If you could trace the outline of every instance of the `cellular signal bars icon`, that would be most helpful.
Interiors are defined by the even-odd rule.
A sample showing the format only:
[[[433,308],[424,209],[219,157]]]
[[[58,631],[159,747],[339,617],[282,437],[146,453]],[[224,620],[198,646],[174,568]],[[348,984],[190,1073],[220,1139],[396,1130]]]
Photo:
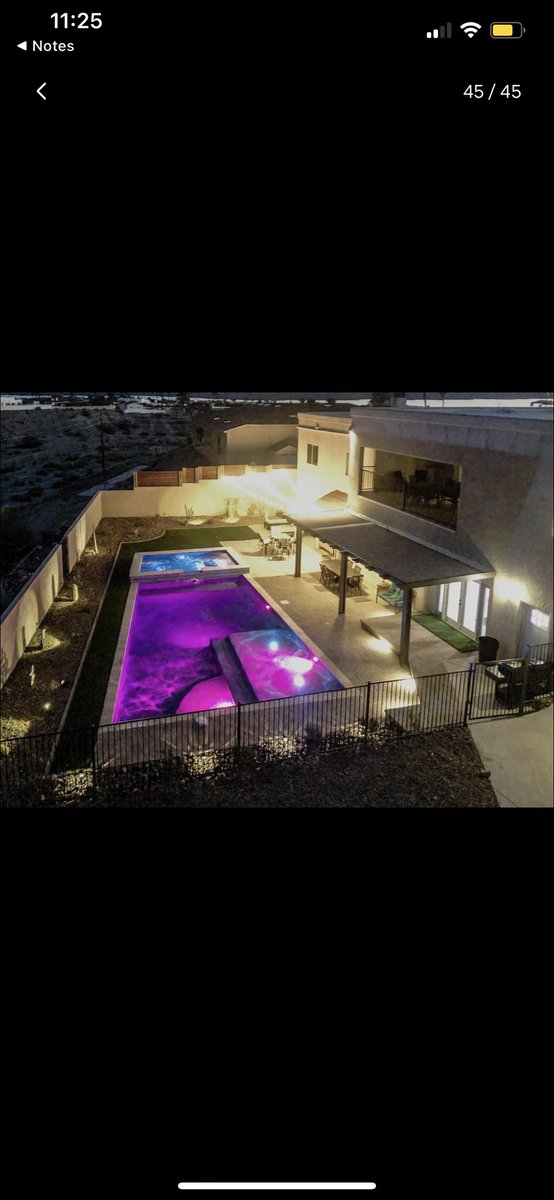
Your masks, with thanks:
[[[426,35],[428,39],[448,38],[452,38],[452,24],[450,21],[446,26],[442,25],[437,29],[437,27],[431,31],[427,31]]]

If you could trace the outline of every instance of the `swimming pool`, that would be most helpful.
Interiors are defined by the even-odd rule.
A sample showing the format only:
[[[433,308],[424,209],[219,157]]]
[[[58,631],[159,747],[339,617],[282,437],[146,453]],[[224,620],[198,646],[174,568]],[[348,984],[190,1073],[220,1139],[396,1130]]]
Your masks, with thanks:
[[[118,722],[206,710],[262,700],[342,689],[343,685],[246,577],[193,580],[143,581],[135,584],[136,592],[111,722]]]
[[[198,550],[146,552],[135,554],[131,565],[130,576],[132,581],[153,576],[164,578],[214,576],[223,572],[227,574],[248,573],[248,567],[241,566],[236,558],[229,552],[219,547]]]

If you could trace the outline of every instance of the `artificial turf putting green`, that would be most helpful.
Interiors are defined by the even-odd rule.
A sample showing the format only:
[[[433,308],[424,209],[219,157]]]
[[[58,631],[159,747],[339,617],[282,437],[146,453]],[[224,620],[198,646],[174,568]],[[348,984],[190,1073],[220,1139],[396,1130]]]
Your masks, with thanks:
[[[413,616],[413,620],[452,646],[457,650],[464,653],[472,652],[478,650],[478,643],[460,631],[455,629],[445,622],[432,614],[419,614]]]
[[[82,728],[99,723],[130,585],[129,573],[133,555],[138,552],[197,549],[221,545],[221,541],[256,540],[257,534],[247,526],[232,526],[187,528],[168,530],[161,538],[122,544],[103,603],[64,727],[68,730]]]

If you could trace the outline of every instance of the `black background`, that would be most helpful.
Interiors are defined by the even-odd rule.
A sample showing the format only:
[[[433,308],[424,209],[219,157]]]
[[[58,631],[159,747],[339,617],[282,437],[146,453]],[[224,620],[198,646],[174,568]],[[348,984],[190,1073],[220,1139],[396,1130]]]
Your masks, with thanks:
[[[308,390],[388,389],[544,390],[549,384],[547,123],[551,19],[539,11],[445,12],[359,11],[161,6],[147,12],[117,4],[105,9],[103,32],[87,32],[74,56],[37,56],[13,48],[22,38],[47,37],[49,5],[4,13],[4,390]],[[539,1197],[546,1191],[541,1083],[545,1050],[543,843],[534,815],[450,814],[201,814],[90,817],[86,829],[66,814],[16,817],[4,859],[4,1041],[10,1062],[4,1137],[10,1196],[175,1198],[179,1179],[279,1178],[376,1179],[376,1197]],[[523,101],[462,101],[461,87],[497,76],[525,87]],[[476,40],[428,43],[425,29],[474,17],[484,25]],[[521,43],[498,46],[485,37],[486,23],[509,15],[529,27]],[[47,102],[34,90],[47,79]]]
[[[103,9],[103,28],[81,32],[74,54],[38,54],[15,49],[22,37],[54,37],[47,5],[11,10],[4,19],[4,92],[7,133],[5,186],[7,256],[4,289],[7,298],[5,388],[108,389],[258,390],[356,388],[368,375],[379,388],[392,373],[398,389],[436,388],[445,373],[457,387],[519,390],[545,387],[547,315],[542,299],[549,203],[546,152],[551,17],[519,11],[527,32],[518,42],[494,43],[486,31],[498,12],[478,13],[483,28],[471,42],[458,28],[468,13],[371,11],[370,18],[348,13],[226,6],[164,6],[150,12],[119,4]],[[490,83],[521,82],[522,100],[477,101],[462,98],[468,82]],[[427,41],[425,31],[450,18],[455,26],[453,41]],[[46,102],[36,96],[36,86],[47,79]]]

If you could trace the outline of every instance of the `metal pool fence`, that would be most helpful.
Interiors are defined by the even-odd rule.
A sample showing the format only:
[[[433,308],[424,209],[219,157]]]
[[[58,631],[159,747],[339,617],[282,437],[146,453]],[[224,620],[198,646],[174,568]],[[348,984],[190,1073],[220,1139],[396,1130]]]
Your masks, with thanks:
[[[133,721],[111,725],[6,739],[0,742],[0,772],[1,802],[5,807],[44,804],[63,805],[109,798],[116,805],[119,797],[180,781],[184,790],[188,780],[230,772],[239,765],[255,767],[278,761],[339,748],[369,745],[376,749],[398,737],[467,725],[469,721],[531,712],[553,689],[552,645],[534,647],[527,658],[502,663],[472,664],[464,670],[437,675],[373,683],[334,691],[247,704],[195,713]]]

